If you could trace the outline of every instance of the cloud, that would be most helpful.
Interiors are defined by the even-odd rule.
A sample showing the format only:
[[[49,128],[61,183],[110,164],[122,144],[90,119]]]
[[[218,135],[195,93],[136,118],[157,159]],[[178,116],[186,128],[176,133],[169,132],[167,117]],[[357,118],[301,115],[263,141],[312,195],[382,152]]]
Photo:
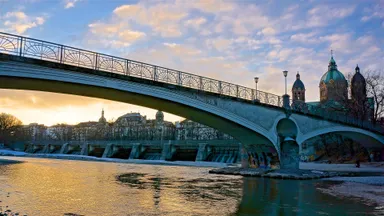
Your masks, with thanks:
[[[182,19],[187,16],[187,12],[179,10],[176,5],[170,4],[151,4],[147,5],[139,3],[135,5],[123,5],[116,8],[113,12],[118,18],[120,22],[125,22],[129,21],[143,25],[147,25],[151,27],[157,33],[164,37],[177,37],[182,34],[178,27],[181,20]]]
[[[333,49],[340,53],[350,53],[353,51],[351,35],[350,33],[345,33],[341,34],[335,34],[319,37],[320,42],[321,41],[324,41],[329,43],[329,50]]]
[[[137,41],[146,37],[146,33],[138,31],[132,30],[129,25],[122,23],[113,24],[115,23],[108,23],[96,22],[88,25],[89,26],[89,30],[92,35],[91,37],[92,39],[87,41],[88,43],[93,44],[103,44],[107,47],[117,48],[121,46],[126,47],[130,46],[133,43]]]
[[[309,27],[315,27],[324,26],[328,24],[330,23],[328,22],[333,22],[338,19],[344,18],[350,15],[355,11],[355,7],[354,5],[348,6],[344,5],[341,7],[336,7],[325,5],[319,5],[309,10],[307,14],[308,14],[308,18],[307,25]]]
[[[316,32],[310,32],[308,33],[300,33],[291,35],[290,38],[293,41],[306,44],[309,43],[317,43],[319,42],[317,38],[315,38],[316,34]]]
[[[383,8],[384,1],[380,0],[377,2],[380,2],[379,3],[372,6],[373,7],[367,8],[364,11],[364,12],[366,15],[361,18],[362,23],[363,22],[366,22],[372,19],[379,18],[379,19],[383,19],[384,17],[384,6]]]
[[[0,21],[3,21],[3,26],[5,27],[5,31],[19,34],[23,34],[24,33],[29,29],[39,26],[43,25],[45,23],[45,19],[44,17],[34,16],[29,16],[25,13],[22,11],[10,11],[12,12],[8,12],[2,17],[0,17]]]
[[[212,47],[219,51],[223,51],[228,49],[230,46],[232,42],[231,40],[223,38],[213,38],[215,39],[211,39],[207,40],[207,45]]]
[[[67,9],[75,7],[75,4],[81,0],[64,0],[64,4],[65,4],[64,8]]]
[[[186,27],[187,26],[189,26],[195,29],[199,29],[201,25],[205,24],[207,21],[207,19],[203,17],[198,17],[200,18],[190,19],[185,22]]]
[[[270,27],[267,27],[263,29],[262,30],[261,32],[265,35],[272,35],[276,34],[276,30]]]

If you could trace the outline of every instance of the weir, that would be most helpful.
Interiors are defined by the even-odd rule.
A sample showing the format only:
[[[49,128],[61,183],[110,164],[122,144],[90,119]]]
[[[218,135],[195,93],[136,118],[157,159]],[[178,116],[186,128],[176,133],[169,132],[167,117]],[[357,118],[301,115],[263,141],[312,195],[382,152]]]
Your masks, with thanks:
[[[239,163],[241,159],[241,155],[239,154],[240,144],[228,143],[221,141],[214,144],[203,143],[194,141],[192,142],[184,141],[179,143],[171,141],[168,141],[162,144],[154,142],[133,143],[125,142],[99,141],[79,142],[57,142],[25,143],[25,152],[30,153],[58,154],[81,155],[108,158],[131,159],[156,160],[179,161],[202,161],[224,163]]]

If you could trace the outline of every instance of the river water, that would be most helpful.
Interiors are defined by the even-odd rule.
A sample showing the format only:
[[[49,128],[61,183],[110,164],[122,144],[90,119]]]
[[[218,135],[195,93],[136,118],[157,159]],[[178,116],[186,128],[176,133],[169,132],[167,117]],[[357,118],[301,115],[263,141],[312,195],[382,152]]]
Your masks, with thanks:
[[[48,159],[28,158],[16,158],[26,163],[0,165],[0,205],[4,209],[10,209],[14,212],[31,216],[80,215],[167,215],[185,216],[190,215],[336,215],[379,215],[381,212],[375,212],[374,207],[362,204],[362,200],[352,199],[342,199],[321,193],[316,187],[325,182],[319,181],[298,181],[255,178],[245,178],[238,176],[227,176],[208,174],[209,168],[132,164]]]

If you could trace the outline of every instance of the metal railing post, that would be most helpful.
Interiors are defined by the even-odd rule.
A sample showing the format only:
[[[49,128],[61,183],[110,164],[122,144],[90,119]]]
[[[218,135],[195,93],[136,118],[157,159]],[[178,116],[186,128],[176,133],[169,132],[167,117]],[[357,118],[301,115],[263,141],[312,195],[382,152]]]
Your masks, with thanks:
[[[129,60],[126,60],[126,75],[130,76],[129,62]]]
[[[182,72],[178,71],[178,85],[182,86],[180,85],[182,85],[181,77],[181,73]]]
[[[60,51],[60,63],[63,64],[63,45],[62,45],[59,47]]]
[[[154,66],[154,73],[153,77],[154,81],[157,81],[157,66]]]
[[[20,45],[19,52],[19,56],[22,56],[22,52],[23,42],[23,37],[20,37]]]
[[[98,58],[99,54],[97,53],[96,52],[95,59],[95,67],[94,65],[95,70],[98,70]]]

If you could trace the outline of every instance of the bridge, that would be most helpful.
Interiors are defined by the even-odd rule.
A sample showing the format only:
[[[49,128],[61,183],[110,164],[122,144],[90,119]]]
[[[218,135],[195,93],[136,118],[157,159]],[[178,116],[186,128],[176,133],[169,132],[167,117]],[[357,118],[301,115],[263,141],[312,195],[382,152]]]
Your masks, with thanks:
[[[160,110],[184,117],[217,129],[234,137],[243,145],[242,154],[244,160],[251,155],[266,161],[268,157],[277,159],[282,167],[297,166],[299,147],[306,141],[321,134],[334,133],[348,137],[369,147],[384,145],[384,128],[366,122],[352,118],[346,115],[339,115],[307,104],[298,108],[291,108],[288,96],[284,97],[226,82],[145,63],[49,42],[0,32],[0,88],[44,91],[77,95],[100,98],[134,104]]]

